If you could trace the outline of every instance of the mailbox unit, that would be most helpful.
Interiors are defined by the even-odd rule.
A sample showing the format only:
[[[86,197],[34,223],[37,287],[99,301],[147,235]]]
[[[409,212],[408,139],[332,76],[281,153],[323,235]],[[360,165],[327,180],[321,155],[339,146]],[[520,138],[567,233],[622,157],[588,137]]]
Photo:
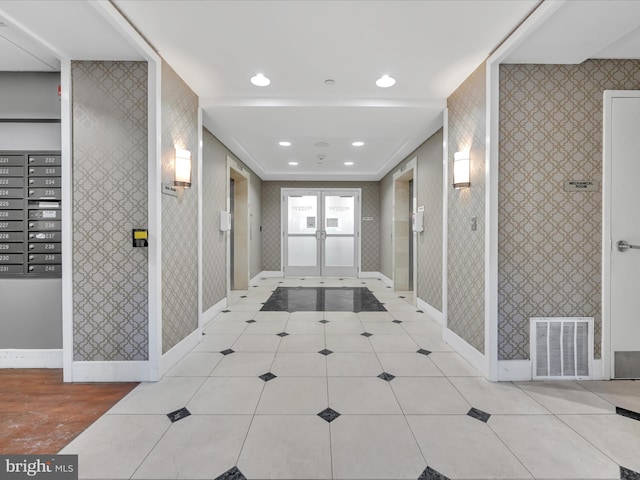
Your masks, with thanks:
[[[0,278],[13,277],[59,277],[61,273],[61,158],[60,152],[0,152]]]

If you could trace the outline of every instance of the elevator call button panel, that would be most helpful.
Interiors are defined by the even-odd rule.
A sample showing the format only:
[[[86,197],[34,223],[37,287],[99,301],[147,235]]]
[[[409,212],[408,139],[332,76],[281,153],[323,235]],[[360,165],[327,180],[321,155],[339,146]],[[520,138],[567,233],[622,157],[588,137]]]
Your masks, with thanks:
[[[60,277],[62,270],[61,223],[61,152],[13,152],[0,152],[0,277]]]

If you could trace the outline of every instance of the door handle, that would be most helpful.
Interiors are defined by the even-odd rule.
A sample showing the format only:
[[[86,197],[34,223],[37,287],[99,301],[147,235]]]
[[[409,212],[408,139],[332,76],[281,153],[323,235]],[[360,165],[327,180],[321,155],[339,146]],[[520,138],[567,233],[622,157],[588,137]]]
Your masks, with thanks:
[[[632,245],[627,242],[623,240],[619,240],[616,245],[619,252],[623,252],[623,253],[629,250],[630,249],[640,249],[640,245]]]
[[[326,239],[326,231],[321,231],[321,239],[324,240]]]

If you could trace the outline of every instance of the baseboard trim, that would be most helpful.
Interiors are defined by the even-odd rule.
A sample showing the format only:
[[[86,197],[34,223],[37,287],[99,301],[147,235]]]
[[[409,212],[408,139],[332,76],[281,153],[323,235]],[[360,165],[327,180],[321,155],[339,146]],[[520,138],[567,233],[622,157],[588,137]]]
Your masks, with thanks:
[[[281,271],[263,271],[251,279],[251,283],[254,283],[261,278],[282,278],[283,276],[283,272]]]
[[[369,272],[365,271],[363,271],[359,273],[358,278],[376,278],[382,281],[387,285],[393,287],[393,281],[380,272],[373,271]]]
[[[417,297],[417,308],[421,310],[431,318],[441,325],[445,324],[444,323],[444,314],[423,300]]]
[[[161,377],[174,366],[201,341],[202,329],[198,328],[163,355],[160,360],[160,375]]]
[[[2,349],[0,352],[0,368],[49,368],[54,369],[59,368],[63,368],[63,353],[62,349]]]
[[[205,326],[227,307],[227,298],[225,297],[217,303],[204,312],[201,317],[202,321],[202,325],[199,326],[202,328]]]
[[[149,380],[149,361],[74,361],[72,364],[72,382],[137,382]]]
[[[498,381],[532,381],[532,365],[531,360],[498,360]]]
[[[488,368],[485,356],[473,347],[467,342],[448,328],[444,332],[444,341],[448,344],[467,361],[479,371],[483,375],[488,379]]]

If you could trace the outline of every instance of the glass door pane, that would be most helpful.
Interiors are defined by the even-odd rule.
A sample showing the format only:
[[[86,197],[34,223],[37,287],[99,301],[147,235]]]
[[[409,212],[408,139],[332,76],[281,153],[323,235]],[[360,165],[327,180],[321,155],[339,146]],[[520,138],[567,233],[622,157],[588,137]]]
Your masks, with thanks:
[[[323,223],[324,229],[322,249],[323,267],[323,275],[330,276],[357,276],[356,247],[356,219],[356,198],[356,192],[323,192],[323,212],[324,216]]]
[[[319,194],[315,192],[306,192],[302,194],[296,194],[290,193],[286,194],[287,214],[284,244],[285,248],[285,263],[284,270],[286,276],[292,275],[297,276],[320,276],[319,247],[319,201]]]

